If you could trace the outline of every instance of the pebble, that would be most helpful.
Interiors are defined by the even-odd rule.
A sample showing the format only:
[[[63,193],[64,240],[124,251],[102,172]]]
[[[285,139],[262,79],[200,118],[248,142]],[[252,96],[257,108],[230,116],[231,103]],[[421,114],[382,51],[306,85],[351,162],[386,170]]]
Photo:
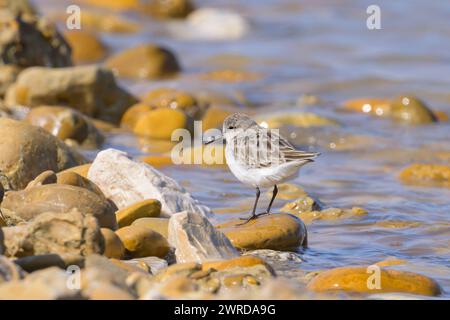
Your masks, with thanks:
[[[120,228],[130,225],[136,220],[141,218],[152,217],[159,217],[161,210],[161,203],[157,200],[152,199],[148,199],[134,204],[128,207],[122,209],[116,212],[117,223]]]

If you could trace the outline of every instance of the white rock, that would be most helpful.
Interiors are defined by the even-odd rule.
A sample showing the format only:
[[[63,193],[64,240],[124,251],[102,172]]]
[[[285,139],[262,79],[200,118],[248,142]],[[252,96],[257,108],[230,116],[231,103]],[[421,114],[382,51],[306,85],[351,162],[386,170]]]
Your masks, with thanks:
[[[115,149],[107,149],[98,153],[88,172],[88,178],[96,184],[106,196],[114,202],[119,209],[121,209],[140,201],[147,199],[156,199],[160,201],[162,205],[161,212],[163,216],[171,216],[172,214],[186,210],[196,213],[210,215],[212,211],[207,207],[202,205],[196,200],[182,187],[174,180],[147,164],[130,158],[126,153]]]
[[[188,39],[215,40],[234,40],[242,37],[249,31],[249,22],[237,13],[227,10],[211,8],[201,8],[193,12],[187,17],[186,22],[169,24],[170,31],[177,37]]]
[[[200,263],[207,260],[215,260],[228,259],[239,256],[239,252],[235,249],[228,238],[221,232],[214,228],[207,218],[201,215],[185,211],[172,215],[169,221],[168,236],[170,245],[176,248],[175,252],[177,263],[194,262]]]

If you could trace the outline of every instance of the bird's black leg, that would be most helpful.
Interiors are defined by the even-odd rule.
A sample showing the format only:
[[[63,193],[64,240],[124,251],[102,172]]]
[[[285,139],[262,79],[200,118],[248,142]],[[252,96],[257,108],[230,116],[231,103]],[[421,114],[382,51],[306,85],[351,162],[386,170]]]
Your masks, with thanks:
[[[257,217],[256,212],[257,205],[260,195],[260,191],[259,187],[256,187],[256,197],[252,212],[251,216],[248,218],[241,218],[241,220],[245,220],[241,225],[245,224],[251,220],[256,218]]]
[[[267,209],[266,214],[270,214],[270,211],[273,203],[275,199],[278,192],[277,184],[276,186],[275,184],[273,191],[272,197],[270,201],[269,205]]]

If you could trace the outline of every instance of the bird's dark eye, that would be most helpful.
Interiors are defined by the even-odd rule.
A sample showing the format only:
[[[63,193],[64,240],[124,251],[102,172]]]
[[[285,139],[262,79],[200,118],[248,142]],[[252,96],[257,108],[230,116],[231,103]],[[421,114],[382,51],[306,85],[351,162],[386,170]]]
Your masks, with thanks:
[[[228,129],[234,129],[234,127],[233,126],[229,126]]]

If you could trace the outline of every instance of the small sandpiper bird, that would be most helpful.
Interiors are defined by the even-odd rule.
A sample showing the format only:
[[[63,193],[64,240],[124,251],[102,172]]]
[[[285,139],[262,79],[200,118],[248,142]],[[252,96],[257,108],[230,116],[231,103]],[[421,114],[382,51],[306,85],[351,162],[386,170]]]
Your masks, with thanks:
[[[240,218],[245,221],[243,224],[264,214],[269,214],[273,203],[278,191],[277,185],[288,180],[295,178],[298,174],[300,168],[307,163],[311,162],[320,154],[313,152],[307,152],[295,149],[289,142],[278,133],[278,130],[269,129],[259,126],[255,121],[245,114],[240,113],[236,113],[227,117],[224,121],[223,125],[222,136],[216,137],[212,137],[206,144],[211,143],[219,139],[224,139],[226,143],[225,152],[226,161],[231,171],[237,179],[246,185],[256,188],[256,198],[250,218]],[[260,195],[260,188],[269,188],[273,186],[273,193],[266,212],[256,214],[257,205]]]

